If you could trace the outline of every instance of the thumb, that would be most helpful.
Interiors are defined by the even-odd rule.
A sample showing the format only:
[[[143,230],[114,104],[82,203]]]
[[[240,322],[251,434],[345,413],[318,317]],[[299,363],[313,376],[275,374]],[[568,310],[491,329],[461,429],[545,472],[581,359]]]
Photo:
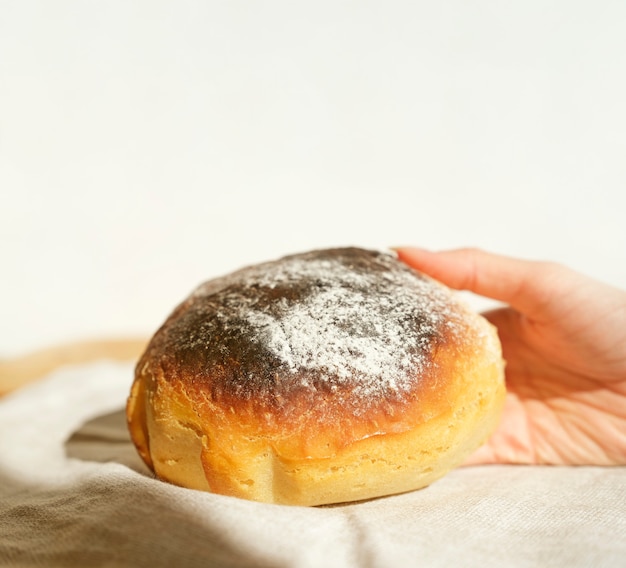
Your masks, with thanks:
[[[434,252],[412,247],[401,247],[395,249],[400,260],[412,267],[432,277],[453,289],[470,291],[489,298],[507,303],[518,311],[530,316],[542,313],[557,289],[550,281],[555,279],[554,265],[549,263],[516,259],[483,251],[478,249],[461,249],[439,252]]]

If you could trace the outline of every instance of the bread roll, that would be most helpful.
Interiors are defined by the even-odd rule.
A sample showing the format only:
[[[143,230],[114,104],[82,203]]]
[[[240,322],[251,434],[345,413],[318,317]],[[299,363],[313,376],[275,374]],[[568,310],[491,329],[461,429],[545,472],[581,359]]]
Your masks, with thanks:
[[[185,487],[269,503],[315,505],[354,501],[413,490],[429,484],[459,464],[485,440],[497,424],[505,393],[501,349],[494,327],[460,303],[447,288],[401,263],[391,254],[354,248],[340,248],[298,254],[247,268],[202,284],[176,309],[155,334],[138,363],[127,410],[130,433],[141,457],[160,479]]]

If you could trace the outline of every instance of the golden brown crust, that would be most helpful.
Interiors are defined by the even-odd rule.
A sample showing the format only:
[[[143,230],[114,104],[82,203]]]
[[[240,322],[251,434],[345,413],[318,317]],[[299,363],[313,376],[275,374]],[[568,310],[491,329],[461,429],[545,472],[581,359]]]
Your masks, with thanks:
[[[127,410],[132,438],[144,460],[160,477],[181,485],[259,500],[289,503],[316,504],[359,499],[416,488],[438,477],[457,464],[487,436],[501,407],[504,390],[500,348],[494,331],[487,322],[455,301],[447,289],[401,264],[388,254],[351,248],[310,252],[245,269],[201,286],[178,307],[153,338],[137,366],[136,377]]]

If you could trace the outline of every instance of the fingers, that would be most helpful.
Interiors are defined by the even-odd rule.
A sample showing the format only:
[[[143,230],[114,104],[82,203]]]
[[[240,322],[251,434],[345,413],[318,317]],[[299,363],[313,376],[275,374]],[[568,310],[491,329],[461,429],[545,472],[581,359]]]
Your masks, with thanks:
[[[553,277],[546,263],[521,260],[494,254],[476,249],[463,249],[440,252],[433,252],[411,247],[395,248],[400,260],[452,288],[460,290],[467,290],[477,294],[507,303],[519,311],[530,315],[537,312],[549,300],[546,296],[546,292],[555,290],[554,286],[546,286]]]

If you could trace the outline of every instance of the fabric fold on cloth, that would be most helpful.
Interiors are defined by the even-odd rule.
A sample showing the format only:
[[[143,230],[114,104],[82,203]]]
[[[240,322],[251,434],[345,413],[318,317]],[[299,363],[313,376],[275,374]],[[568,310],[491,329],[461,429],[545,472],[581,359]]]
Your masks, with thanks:
[[[626,468],[485,466],[459,469],[421,491],[358,503],[312,508],[267,505],[180,488],[154,479],[137,455],[127,433],[123,409],[132,378],[131,365],[103,362],[61,369],[39,382],[0,400],[0,566],[190,566],[321,567],[458,566],[618,566],[626,556]]]

